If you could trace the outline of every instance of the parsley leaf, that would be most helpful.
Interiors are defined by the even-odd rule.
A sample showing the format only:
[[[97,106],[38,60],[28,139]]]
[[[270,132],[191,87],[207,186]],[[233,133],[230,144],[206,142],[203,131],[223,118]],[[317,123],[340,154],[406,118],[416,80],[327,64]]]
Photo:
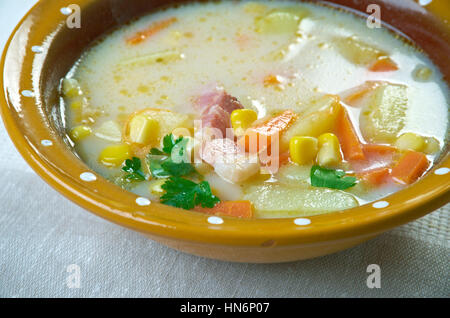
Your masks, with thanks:
[[[196,171],[191,163],[184,162],[184,156],[186,152],[186,147],[189,140],[181,136],[176,140],[172,133],[163,137],[163,147],[162,151],[156,148],[152,148],[147,158],[148,165],[153,177],[158,178],[165,178],[170,176],[179,177],[190,175]]]
[[[134,181],[143,181],[145,180],[145,176],[141,169],[141,161],[140,159],[136,157],[132,157],[132,159],[126,159],[125,161],[125,165],[126,166],[122,167],[122,170],[129,173],[124,176],[125,180]]]
[[[355,185],[357,180],[355,177],[345,176],[345,172],[341,170],[336,170],[324,168],[317,165],[314,165],[311,169],[310,175],[311,181],[311,186],[321,187],[325,187],[342,190],[349,188]]]
[[[162,151],[167,154],[170,155],[174,146],[183,140],[183,136],[181,136],[177,139],[176,140],[172,133],[168,135],[166,135],[163,139],[163,146]]]
[[[171,177],[160,187],[167,192],[161,196],[161,202],[164,204],[189,210],[194,208],[195,206],[199,205],[210,208],[214,207],[221,200],[212,194],[210,186],[207,181],[203,181],[198,184],[192,181],[178,177]]]

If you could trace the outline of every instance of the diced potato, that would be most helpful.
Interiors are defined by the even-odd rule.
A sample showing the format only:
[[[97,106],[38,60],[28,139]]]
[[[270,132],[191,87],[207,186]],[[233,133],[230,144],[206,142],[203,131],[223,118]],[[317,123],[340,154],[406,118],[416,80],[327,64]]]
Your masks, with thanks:
[[[355,36],[351,36],[346,38],[339,38],[335,39],[336,46],[342,56],[350,62],[359,65],[369,66],[373,63],[378,59],[382,57],[388,57],[387,53],[364,42],[359,39]]]
[[[298,8],[284,8],[282,9],[271,10],[268,14],[261,18],[256,18],[256,31],[262,33],[270,33],[274,34],[281,33],[290,33],[294,34],[298,30],[301,19],[310,14],[306,10]]]
[[[80,125],[71,129],[70,133],[69,134],[72,140],[77,142],[87,137],[92,133],[92,129],[89,127],[84,125]]]
[[[407,105],[408,101],[407,92],[407,87],[403,85],[390,84],[379,85],[375,90],[368,103],[362,108],[360,118],[360,126],[361,132],[367,141],[377,143],[394,143],[399,133],[405,127]]]
[[[148,65],[158,63],[163,63],[163,64],[174,61],[179,60],[184,58],[184,55],[177,50],[168,50],[164,51],[158,52],[126,60],[120,63],[121,66],[131,66]]]
[[[424,153],[429,154],[433,154],[439,151],[440,149],[440,144],[438,140],[436,138],[432,137],[425,137],[425,145],[423,151]]]
[[[131,142],[144,145],[147,145],[157,140],[159,135],[159,123],[155,120],[151,118],[147,117],[143,115],[137,115],[132,118],[129,124],[129,137]]]
[[[401,150],[412,150],[420,152],[424,149],[425,145],[425,141],[423,137],[414,133],[410,132],[402,134],[397,140],[396,139],[395,146]]]
[[[151,118],[157,122],[159,126],[158,133],[149,145],[159,148],[161,139],[166,135],[170,134],[177,128],[183,127],[189,130],[193,128],[193,121],[190,115],[173,112],[169,110],[163,109],[147,108],[131,115],[125,125],[124,134],[124,140],[129,143],[133,143],[130,137],[130,124],[135,116],[143,116],[147,118]]]
[[[298,186],[300,184],[307,185],[310,177],[310,173],[312,165],[299,165],[290,163],[283,165],[279,168],[278,172],[275,177],[280,183],[286,184],[290,184]]]
[[[338,97],[333,95],[325,95],[312,103],[306,112],[299,117],[286,131],[282,133],[280,140],[280,147],[281,151],[287,151],[289,148],[289,143],[292,137],[297,136],[308,136],[317,137],[324,133],[331,132],[334,128],[338,112],[341,106]]]
[[[319,136],[318,140],[319,144],[319,150],[317,156],[317,163],[321,166],[330,167],[334,167],[338,165],[342,161],[342,157],[339,140],[338,140],[337,136],[331,133],[326,133]]]
[[[320,188],[313,188],[309,186],[299,187],[301,186],[292,186],[276,184],[267,184],[265,185],[255,186],[249,187],[243,197],[244,200],[249,200],[254,203],[255,211],[258,217],[272,217],[307,216],[342,210],[358,206],[358,202],[353,195],[339,190]]]
[[[302,165],[311,164],[314,160],[317,154],[318,150],[318,142],[316,138],[307,136],[296,136],[291,138],[289,147],[290,151],[290,155],[291,161],[297,164]]]
[[[112,167],[116,167],[121,165],[125,160],[131,157],[131,153],[130,148],[127,144],[119,144],[117,145],[112,145],[107,147],[103,149],[99,156],[99,161],[106,166]]]
[[[116,122],[111,120],[103,123],[98,128],[94,130],[94,135],[98,137],[99,138],[109,141],[116,142],[120,142],[122,138],[121,128],[119,124]]]
[[[240,136],[244,134],[246,129],[250,127],[252,123],[256,121],[258,116],[256,112],[254,110],[248,109],[236,109],[231,113],[230,117],[232,126],[236,135]]]
[[[65,97],[72,98],[81,95],[81,90],[79,84],[77,80],[72,78],[64,78],[62,84],[62,92]]]

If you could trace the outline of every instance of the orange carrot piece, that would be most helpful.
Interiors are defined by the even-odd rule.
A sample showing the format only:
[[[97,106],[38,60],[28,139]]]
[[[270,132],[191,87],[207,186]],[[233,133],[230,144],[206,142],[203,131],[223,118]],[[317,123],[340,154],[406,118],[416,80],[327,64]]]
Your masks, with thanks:
[[[360,174],[359,177],[360,178],[373,185],[378,186],[384,183],[387,179],[390,173],[389,168],[378,168],[371,170],[367,171]]]
[[[398,151],[395,147],[387,145],[375,144],[364,144],[363,147],[363,151],[366,157],[370,157],[374,155],[392,155],[394,154]]]
[[[177,21],[177,17],[172,17],[159,21],[155,22],[146,29],[138,32],[134,34],[134,35],[127,39],[127,43],[131,45],[135,45],[140,43],[144,41],[155,34],[168,27],[172,24]]]
[[[216,215],[216,214],[244,218],[249,218],[253,217],[253,207],[251,202],[246,200],[240,201],[222,201],[217,204],[212,208],[204,208],[200,206],[195,207],[194,210],[200,212]]]
[[[353,125],[347,112],[344,107],[341,107],[337,118],[336,133],[340,143],[342,151],[346,160],[364,160],[365,156],[363,150],[363,146],[358,137],[354,129]]]
[[[373,72],[387,72],[399,70],[397,65],[393,60],[388,57],[383,57],[381,58],[380,58],[369,67],[369,70]]]
[[[244,146],[247,152],[253,152],[253,150],[259,151],[270,146],[273,141],[272,139],[276,136],[278,136],[278,142],[281,133],[287,129],[298,117],[294,112],[290,110],[286,110],[280,114],[270,119],[264,123],[251,128],[247,129],[246,133],[239,139],[238,143]],[[251,145],[251,143],[256,143],[256,145]]]
[[[426,156],[422,153],[414,151],[408,151],[399,161],[393,168],[391,174],[394,179],[399,182],[405,184],[410,184],[417,180],[426,170],[429,166],[429,162]]]

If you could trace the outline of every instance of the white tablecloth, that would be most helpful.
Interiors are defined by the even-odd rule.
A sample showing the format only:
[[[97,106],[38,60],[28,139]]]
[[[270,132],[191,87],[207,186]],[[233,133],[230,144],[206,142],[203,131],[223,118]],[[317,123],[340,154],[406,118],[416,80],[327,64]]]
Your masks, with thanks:
[[[178,252],[160,245],[130,230],[118,226],[93,215],[68,201],[39,178],[27,165],[14,148],[2,124],[0,127],[0,297],[300,297],[304,296],[333,297],[380,297],[435,296],[446,297],[450,296],[449,269],[449,205],[413,222],[382,235],[366,243],[340,253],[311,260],[282,264],[238,264],[205,259]],[[0,47],[2,47],[14,25],[33,3],[33,0],[0,0]],[[366,271],[369,264],[378,264],[381,270],[381,288],[368,289],[366,282],[369,275]]]

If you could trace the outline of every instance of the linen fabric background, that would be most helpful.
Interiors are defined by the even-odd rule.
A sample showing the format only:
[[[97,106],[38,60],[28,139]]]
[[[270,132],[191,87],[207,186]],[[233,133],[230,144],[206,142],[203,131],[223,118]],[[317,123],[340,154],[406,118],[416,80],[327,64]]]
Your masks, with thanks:
[[[243,264],[223,262],[196,257],[172,250],[150,240],[137,233],[106,221],[82,209],[60,195],[37,176],[27,165],[13,146],[2,124],[0,126],[0,297],[434,297],[446,297],[450,296],[449,269],[449,220],[450,204],[414,222],[395,229],[361,245],[339,253],[310,260],[280,264]],[[35,0],[0,0],[0,48],[2,48],[14,26],[33,4]],[[378,264],[381,270],[381,288],[368,289],[366,282],[369,275],[366,268],[371,264]],[[69,283],[73,268],[72,264],[76,265],[80,272],[79,289]]]

